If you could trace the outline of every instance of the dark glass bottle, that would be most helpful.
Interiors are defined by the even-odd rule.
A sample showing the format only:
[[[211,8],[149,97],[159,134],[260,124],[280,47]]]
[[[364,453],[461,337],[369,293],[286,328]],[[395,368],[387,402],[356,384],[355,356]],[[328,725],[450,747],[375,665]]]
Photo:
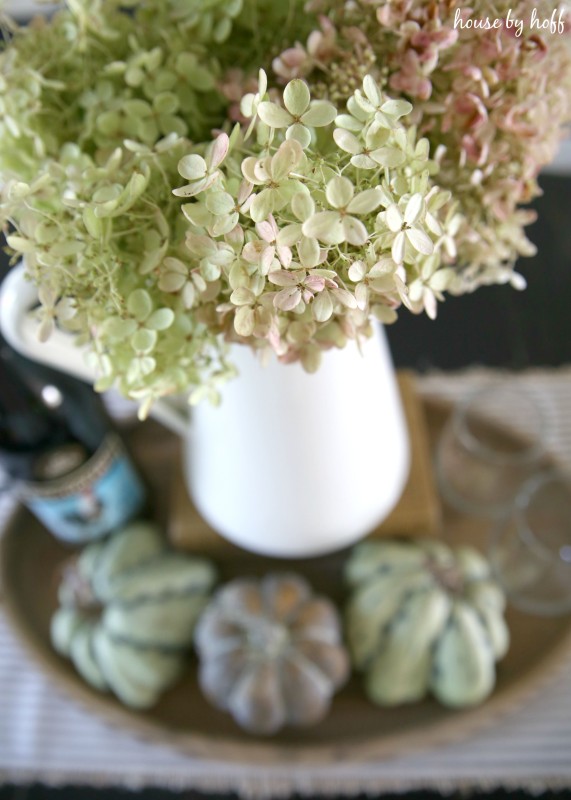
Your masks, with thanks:
[[[141,511],[145,503],[145,490],[120,437],[111,425],[100,399],[90,386],[76,379],[23,358],[0,340],[0,466],[4,474],[4,481],[13,484],[22,500],[55,536],[70,542],[83,542],[105,535]]]

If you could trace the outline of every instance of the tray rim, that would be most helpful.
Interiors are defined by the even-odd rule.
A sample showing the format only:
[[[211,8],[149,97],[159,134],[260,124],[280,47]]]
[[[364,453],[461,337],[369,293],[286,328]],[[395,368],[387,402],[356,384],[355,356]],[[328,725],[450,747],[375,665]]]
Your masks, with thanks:
[[[6,543],[13,534],[16,519],[26,510],[17,502],[7,518],[0,535],[0,610],[4,611],[10,626],[28,654],[63,694],[78,704],[87,713],[93,713],[104,723],[150,743],[171,746],[184,755],[202,760],[261,766],[318,766],[336,763],[364,763],[417,753],[460,741],[491,726],[500,718],[515,712],[555,679],[567,665],[565,657],[571,655],[571,614],[559,640],[534,667],[515,678],[513,682],[475,708],[447,710],[445,718],[421,724],[413,730],[375,736],[353,737],[346,742],[293,744],[257,738],[237,729],[236,735],[244,738],[221,737],[190,729],[180,730],[169,729],[159,720],[154,720],[124,706],[112,695],[99,693],[83,682],[79,675],[69,673],[68,662],[39,640],[17,601],[8,590]],[[422,399],[423,404],[441,413],[449,411],[452,405],[449,401],[431,397]]]

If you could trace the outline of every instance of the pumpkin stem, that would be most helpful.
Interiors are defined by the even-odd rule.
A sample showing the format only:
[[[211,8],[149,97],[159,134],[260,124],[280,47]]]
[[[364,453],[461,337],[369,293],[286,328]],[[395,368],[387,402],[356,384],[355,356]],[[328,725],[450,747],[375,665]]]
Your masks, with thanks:
[[[266,657],[274,658],[280,656],[288,647],[290,643],[290,634],[287,628],[282,624],[266,621],[257,620],[256,625],[248,629],[248,643],[253,649],[258,650]]]
[[[464,592],[465,582],[464,576],[457,565],[452,563],[448,564],[439,563],[434,557],[427,560],[426,566],[440,586],[448,593],[454,595],[460,595]]]
[[[101,615],[103,607],[94,592],[90,582],[80,571],[78,565],[78,557],[75,556],[65,561],[62,567],[62,579],[61,584],[66,597],[70,599],[73,607],[87,615],[97,618]]]

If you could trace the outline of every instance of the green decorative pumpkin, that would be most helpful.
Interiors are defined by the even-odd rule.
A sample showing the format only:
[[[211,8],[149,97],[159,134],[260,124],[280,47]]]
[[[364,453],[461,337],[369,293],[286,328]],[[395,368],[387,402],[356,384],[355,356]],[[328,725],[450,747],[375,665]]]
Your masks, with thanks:
[[[272,734],[285,725],[306,726],[319,722],[328,711],[333,693],[345,682],[349,672],[349,656],[341,642],[341,627],[338,613],[330,601],[313,596],[309,585],[297,575],[267,575],[262,581],[243,579],[234,580],[218,591],[201,617],[196,629],[195,641],[200,661],[199,679],[202,690],[214,705],[231,713],[240,726],[253,733]]]
[[[161,693],[179,677],[192,644],[194,626],[215,581],[215,570],[208,561],[167,550],[165,541],[155,526],[146,522],[134,522],[105,540],[90,544],[65,569],[59,588],[60,607],[53,616],[51,624],[52,643],[58,652],[70,658],[80,675],[97,690],[114,692],[125,705],[142,709],[153,705]]]
[[[499,587],[492,579],[487,561],[473,548],[461,547],[454,550],[437,541],[388,542],[365,542],[354,549],[346,565],[346,577],[353,590],[346,611],[347,637],[355,666],[365,672],[365,688],[370,698],[379,705],[390,706],[417,701],[430,692],[442,703],[451,707],[468,707],[482,702],[491,692],[495,683],[495,665],[505,654],[509,645],[509,633],[504,620],[505,597]]]

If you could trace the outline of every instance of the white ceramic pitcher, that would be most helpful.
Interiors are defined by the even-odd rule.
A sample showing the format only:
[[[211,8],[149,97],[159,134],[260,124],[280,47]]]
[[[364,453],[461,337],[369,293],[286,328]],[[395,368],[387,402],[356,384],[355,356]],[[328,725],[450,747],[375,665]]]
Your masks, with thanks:
[[[400,497],[409,472],[409,442],[397,383],[383,328],[359,349],[355,343],[325,353],[318,372],[309,376],[299,364],[283,365],[273,358],[265,367],[246,346],[233,345],[231,356],[240,376],[222,387],[222,404],[216,408],[205,402],[192,409],[191,419],[182,416],[177,406],[163,400],[154,405],[153,415],[185,438],[185,469],[189,493],[198,510],[214,529],[233,542],[253,552],[280,557],[303,557],[323,554],[347,546],[366,535],[390,513]],[[74,346],[72,337],[57,330],[47,343],[39,343],[36,322],[28,310],[38,301],[34,286],[25,279],[22,265],[11,270],[0,290],[0,326],[6,339],[24,355],[93,382],[94,376],[86,366],[84,351]]]

